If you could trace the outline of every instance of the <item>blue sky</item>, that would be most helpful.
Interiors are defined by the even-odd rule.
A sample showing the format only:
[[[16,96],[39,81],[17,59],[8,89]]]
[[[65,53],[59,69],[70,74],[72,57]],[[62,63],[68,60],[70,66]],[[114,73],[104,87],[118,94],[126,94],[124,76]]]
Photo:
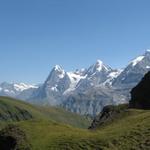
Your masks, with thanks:
[[[145,49],[150,48],[150,0],[0,0],[0,74],[0,82],[5,81],[13,82],[15,81],[19,82],[21,81],[29,83],[38,83],[43,82],[55,64],[61,64],[65,70],[72,70],[79,68],[87,67],[92,64],[98,59],[100,59],[105,63],[114,68],[122,68],[133,58],[143,53]]]

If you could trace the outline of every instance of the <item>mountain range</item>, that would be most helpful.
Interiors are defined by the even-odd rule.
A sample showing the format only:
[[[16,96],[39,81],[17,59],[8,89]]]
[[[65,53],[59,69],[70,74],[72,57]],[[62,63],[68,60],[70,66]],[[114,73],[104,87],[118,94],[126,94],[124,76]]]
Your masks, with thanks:
[[[27,91],[28,89],[32,90],[30,89],[34,89],[38,88],[38,85],[34,85],[22,83],[10,83],[4,82],[0,84],[0,95],[3,96],[7,96],[16,97],[20,95],[23,91]]]
[[[102,110],[104,106],[109,105],[115,105],[125,103],[129,101],[130,97],[129,93],[131,89],[135,86],[150,69],[150,50],[147,50],[143,55],[139,56],[131,61],[124,69],[114,69],[104,63],[100,60],[97,60],[95,64],[91,65],[88,69],[79,69],[75,71],[71,72],[66,72],[61,66],[57,65],[53,68],[44,83],[39,86],[31,85],[27,85],[23,83],[15,84],[4,83],[0,84],[0,95],[4,95],[13,97],[21,99],[31,103],[42,105],[60,106],[66,109],[79,114],[95,116]]]

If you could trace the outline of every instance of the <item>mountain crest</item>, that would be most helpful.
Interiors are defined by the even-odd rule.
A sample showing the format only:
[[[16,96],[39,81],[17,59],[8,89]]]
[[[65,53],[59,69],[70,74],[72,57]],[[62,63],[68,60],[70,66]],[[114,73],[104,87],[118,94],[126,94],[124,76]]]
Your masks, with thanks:
[[[60,76],[60,78],[63,78],[65,73],[64,69],[60,66],[59,65],[55,65],[53,69],[52,68],[52,72],[54,72]]]
[[[63,68],[59,65],[55,65],[54,68],[55,71],[60,71],[58,72],[64,71]]]
[[[150,49],[147,49],[144,54],[139,56],[132,60],[130,64],[132,64],[133,67],[140,63],[145,61],[147,59],[150,59]],[[149,62],[146,61],[148,64]]]
[[[91,75],[96,73],[97,72],[108,72],[112,70],[110,67],[105,65],[101,60],[97,60],[95,64],[94,64],[88,69],[87,74]]]
[[[103,67],[105,67],[102,61],[101,60],[97,60],[95,66],[98,71],[101,71]]]
[[[60,66],[59,65],[55,65],[50,73],[50,74],[47,80],[48,82],[49,80],[53,81],[60,80],[58,79],[64,78],[65,74],[65,73],[64,69]]]

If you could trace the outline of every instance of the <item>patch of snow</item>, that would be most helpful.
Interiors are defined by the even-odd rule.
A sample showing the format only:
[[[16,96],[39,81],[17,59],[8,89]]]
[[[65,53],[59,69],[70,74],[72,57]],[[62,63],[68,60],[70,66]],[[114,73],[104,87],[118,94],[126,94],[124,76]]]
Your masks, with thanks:
[[[56,84],[53,88],[52,86],[51,89],[52,91],[56,91],[57,92],[58,91],[57,86]]]
[[[5,92],[8,94],[14,94],[16,93],[12,90],[6,89],[4,89],[4,93]]]
[[[85,79],[87,75],[83,76],[80,76],[82,75],[75,73],[77,72],[73,73],[75,72],[67,72],[67,74],[71,82],[70,87],[63,93],[66,94],[67,93],[75,90],[76,86],[79,82],[81,79]]]
[[[113,78],[114,78],[118,77],[123,70],[121,68],[120,70],[114,71],[109,74],[108,77]]]
[[[4,89],[4,92],[11,92],[7,89]]]
[[[138,64],[139,62],[143,60],[145,56],[140,56],[138,57],[131,62],[132,64],[132,66],[134,66]]]
[[[109,78],[103,83],[101,84],[103,85],[110,85],[111,86],[112,85],[112,81],[120,75],[123,70],[122,69],[118,69],[120,70],[112,71],[107,77]]]
[[[64,78],[65,74],[63,73],[58,75],[59,77],[60,78]]]
[[[120,80],[124,81],[125,79],[125,77],[124,77]]]
[[[80,80],[85,78],[87,76],[82,76],[79,74],[78,74],[71,72],[67,72],[67,76],[68,75],[70,79],[72,84],[77,84]]]
[[[24,83],[20,83],[16,84],[15,82],[14,87],[16,91],[22,91],[32,88],[38,88],[38,86],[26,84]]]
[[[146,66],[146,69],[150,69],[150,66]]]

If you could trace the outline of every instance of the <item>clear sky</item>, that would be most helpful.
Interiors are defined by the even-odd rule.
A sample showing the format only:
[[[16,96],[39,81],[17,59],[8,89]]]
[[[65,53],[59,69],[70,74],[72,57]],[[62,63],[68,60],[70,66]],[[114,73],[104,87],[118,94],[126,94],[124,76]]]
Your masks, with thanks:
[[[20,82],[20,81],[28,83],[39,83],[44,81],[55,64],[60,64],[67,71],[79,68],[87,67],[92,64],[98,59],[101,59],[104,63],[109,65],[114,68],[122,68],[133,58],[143,53],[145,49],[150,48],[150,0],[0,0],[0,82],[4,81],[13,82],[15,81]]]

